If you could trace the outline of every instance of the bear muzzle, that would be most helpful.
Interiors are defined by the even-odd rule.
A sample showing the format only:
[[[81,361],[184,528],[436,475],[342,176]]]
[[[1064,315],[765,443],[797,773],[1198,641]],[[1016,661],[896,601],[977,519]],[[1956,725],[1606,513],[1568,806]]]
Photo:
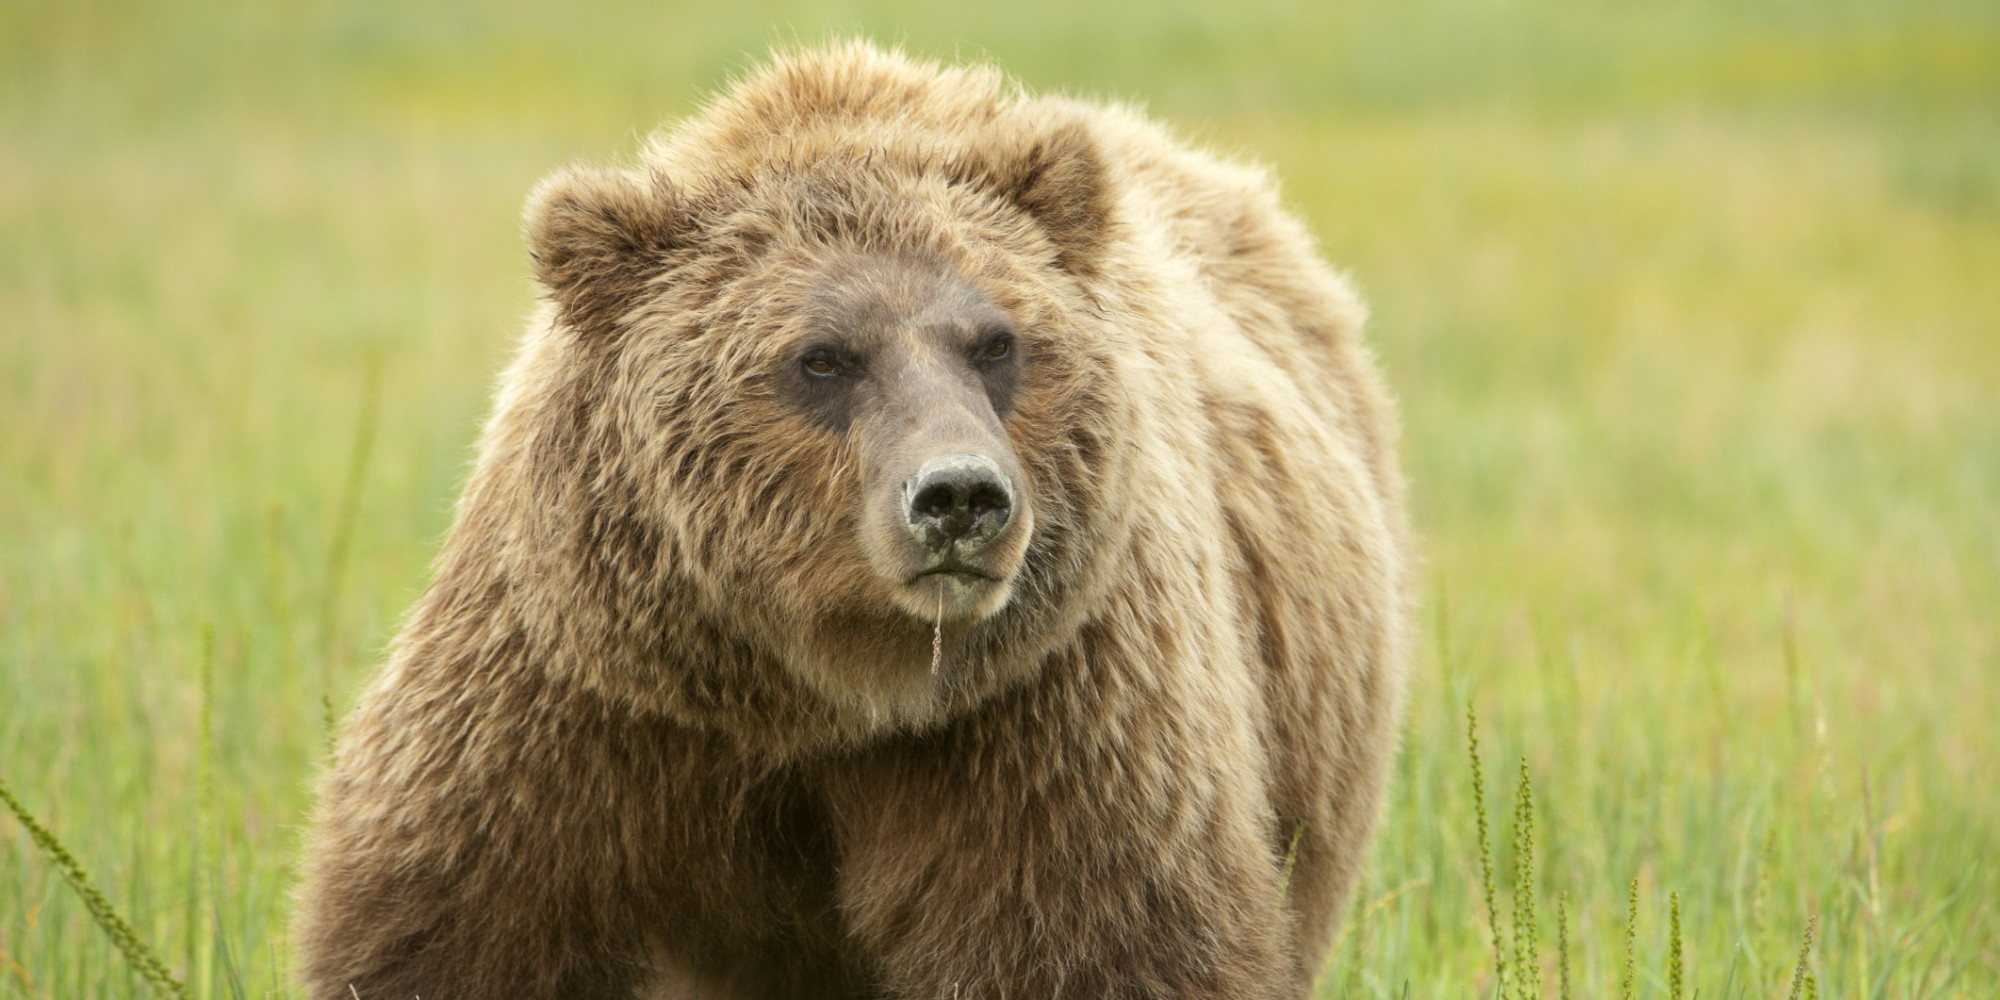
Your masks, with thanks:
[[[941,573],[962,573],[977,576],[991,575],[961,561],[981,553],[1003,533],[1013,517],[1016,492],[1012,480],[994,460],[981,454],[939,454],[926,459],[902,488],[903,511],[908,532],[933,559],[919,576]]]

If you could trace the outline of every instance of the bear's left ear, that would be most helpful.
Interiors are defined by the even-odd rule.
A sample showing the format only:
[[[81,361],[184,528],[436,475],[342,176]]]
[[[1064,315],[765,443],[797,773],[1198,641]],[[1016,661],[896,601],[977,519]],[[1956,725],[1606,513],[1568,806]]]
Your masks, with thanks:
[[[987,180],[1004,197],[1030,213],[1058,249],[1060,267],[1083,278],[1097,274],[1110,229],[1113,197],[1112,178],[1099,138],[1088,124],[1073,119],[1035,136],[1022,151],[982,163]]]
[[[530,196],[525,213],[525,234],[536,275],[558,307],[562,321],[580,334],[593,335],[608,331],[644,294],[646,284],[665,268],[668,252],[687,243],[694,227],[670,181],[657,174],[638,178],[625,171],[573,166],[544,179]]]

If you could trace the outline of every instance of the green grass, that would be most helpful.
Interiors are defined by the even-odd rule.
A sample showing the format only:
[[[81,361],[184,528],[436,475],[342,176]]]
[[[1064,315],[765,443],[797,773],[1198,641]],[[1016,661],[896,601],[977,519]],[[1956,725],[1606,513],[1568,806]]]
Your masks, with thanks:
[[[1351,925],[1327,963],[1325,996],[1489,996],[1501,926],[1564,895],[1563,950],[1579,996],[1608,996],[1624,976],[1627,887],[1637,879],[1635,997],[1669,995],[1670,898],[1677,893],[1685,990],[1701,997],[1993,997],[2000,981],[2000,488],[2000,6],[1974,2],[1617,5],[1582,1],[1225,5],[1027,0],[999,7],[804,2],[747,14],[723,5],[29,3],[0,5],[0,774],[194,997],[284,995],[286,897],[330,714],[344,709],[425,577],[492,383],[532,298],[516,218],[532,182],[568,159],[618,157],[773,41],[858,29],[932,55],[991,55],[1033,85],[1143,100],[1192,137],[1273,164],[1334,262],[1352,271],[1375,307],[1371,334],[1404,405],[1405,457],[1427,560],[1423,636],[1393,797]],[[155,996],[21,824],[0,818],[0,998]],[[1493,842],[1496,899],[1486,900],[1463,724],[1473,704],[1490,766],[1524,759],[1533,782],[1534,902],[1513,899],[1514,846]],[[1552,949],[1521,946],[1553,989]]]

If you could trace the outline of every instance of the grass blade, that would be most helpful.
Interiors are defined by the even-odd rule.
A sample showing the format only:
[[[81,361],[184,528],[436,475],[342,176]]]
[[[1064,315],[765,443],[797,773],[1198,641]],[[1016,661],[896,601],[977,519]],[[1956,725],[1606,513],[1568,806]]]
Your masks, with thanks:
[[[0,799],[26,830],[33,841],[80,897],[94,920],[140,974],[159,993],[182,1000],[189,1000],[185,986],[172,976],[159,958],[97,888],[86,870],[53,833],[39,822],[13,794],[9,785],[0,777]]]

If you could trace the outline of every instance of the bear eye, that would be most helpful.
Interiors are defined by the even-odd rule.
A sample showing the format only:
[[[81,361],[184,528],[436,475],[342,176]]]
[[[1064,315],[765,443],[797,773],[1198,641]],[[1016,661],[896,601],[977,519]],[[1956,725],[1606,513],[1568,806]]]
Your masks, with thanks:
[[[1011,354],[1012,348],[1011,340],[1005,336],[996,338],[987,345],[981,353],[982,359],[988,361],[997,361],[1005,359]]]
[[[822,352],[816,352],[806,356],[802,362],[802,367],[810,374],[820,377],[832,377],[841,373],[841,369],[837,361],[829,354]]]

